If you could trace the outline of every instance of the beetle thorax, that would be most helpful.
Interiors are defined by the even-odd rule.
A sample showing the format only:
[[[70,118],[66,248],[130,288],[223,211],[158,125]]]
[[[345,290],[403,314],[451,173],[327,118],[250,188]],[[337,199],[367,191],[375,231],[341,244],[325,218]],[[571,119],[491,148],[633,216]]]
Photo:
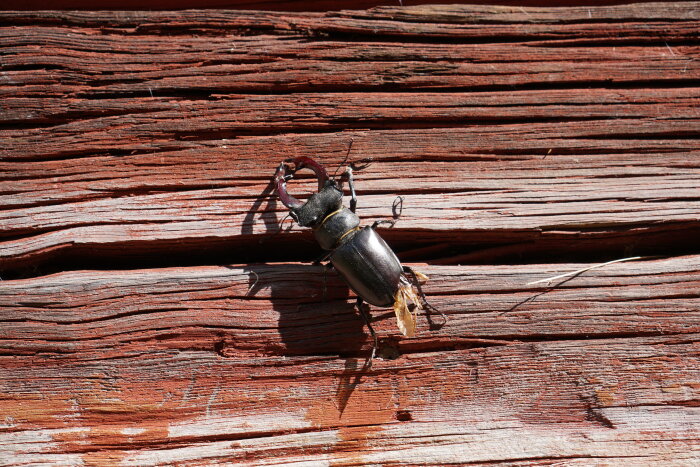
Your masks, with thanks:
[[[344,241],[350,238],[352,232],[357,230],[360,221],[356,214],[351,211],[348,208],[343,207],[328,214],[314,230],[315,237],[321,247],[326,250],[331,250],[335,248]]]
[[[312,194],[303,205],[290,211],[293,218],[301,226],[313,228],[316,239],[323,249],[331,250],[338,246],[341,242],[349,238],[351,233],[356,230],[359,225],[359,218],[350,210],[342,206],[342,192],[333,180],[328,180],[323,188],[318,193]]]
[[[342,193],[337,187],[335,182],[329,180],[323,188],[318,192],[310,196],[306,202],[300,207],[291,209],[290,213],[292,217],[300,226],[316,228],[331,213],[338,210],[342,207]]]

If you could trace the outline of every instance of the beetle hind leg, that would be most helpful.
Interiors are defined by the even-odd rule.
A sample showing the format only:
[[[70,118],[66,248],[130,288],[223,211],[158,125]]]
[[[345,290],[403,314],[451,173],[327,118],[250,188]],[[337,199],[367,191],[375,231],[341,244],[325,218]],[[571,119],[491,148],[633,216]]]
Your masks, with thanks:
[[[323,265],[323,291],[322,295],[324,303],[326,301],[328,297],[327,290],[327,274],[329,270],[334,269],[334,266],[330,262]],[[320,265],[320,260],[319,263],[312,263],[315,265]]]
[[[371,321],[371,317],[364,301],[359,297],[357,297],[356,305],[360,314],[365,322],[368,328],[373,339],[373,343],[372,352],[370,358],[370,364],[376,355],[378,347],[378,339],[375,331],[372,326]]]
[[[402,266],[404,273],[410,276],[412,284],[416,287],[419,296],[422,302],[423,307],[426,311],[426,315],[430,324],[431,329],[440,329],[447,321],[447,316],[440,310],[429,303],[424,292],[423,293],[421,282],[425,282],[428,277],[416,271],[408,266]],[[438,325],[435,325],[430,318],[430,313],[427,312],[436,312],[442,317],[442,323]]]

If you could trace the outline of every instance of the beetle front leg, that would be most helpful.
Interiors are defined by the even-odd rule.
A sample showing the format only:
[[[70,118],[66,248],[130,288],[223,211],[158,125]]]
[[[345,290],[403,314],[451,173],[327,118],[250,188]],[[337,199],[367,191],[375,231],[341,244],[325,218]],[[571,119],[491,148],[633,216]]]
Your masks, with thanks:
[[[379,225],[384,224],[389,224],[390,227],[393,227],[396,222],[396,220],[378,220],[373,223],[371,227],[373,230],[377,228]]]
[[[347,166],[344,174],[347,178],[351,194],[350,209],[355,214],[357,202],[357,198],[354,186],[353,176],[353,172],[351,166]]]
[[[371,317],[365,306],[364,302],[361,297],[357,297],[356,305],[369,330],[371,335],[373,339],[373,345],[372,352],[370,358],[370,362],[375,358],[378,347],[378,341],[376,333],[373,328],[371,324]]]

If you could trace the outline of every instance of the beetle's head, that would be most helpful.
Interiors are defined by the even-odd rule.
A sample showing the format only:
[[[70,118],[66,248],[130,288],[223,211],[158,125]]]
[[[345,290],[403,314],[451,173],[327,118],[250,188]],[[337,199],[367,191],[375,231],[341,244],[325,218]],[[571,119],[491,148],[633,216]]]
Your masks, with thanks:
[[[290,209],[290,215],[300,226],[309,227],[316,227],[324,220],[326,216],[342,207],[342,192],[335,181],[330,179],[325,169],[310,157],[300,157],[283,161],[278,168],[274,177],[279,197],[283,204]],[[304,202],[297,199],[287,192],[286,182],[293,177],[294,173],[304,168],[309,168],[315,173],[318,180],[318,192],[312,195]],[[291,168],[289,164],[294,164]]]

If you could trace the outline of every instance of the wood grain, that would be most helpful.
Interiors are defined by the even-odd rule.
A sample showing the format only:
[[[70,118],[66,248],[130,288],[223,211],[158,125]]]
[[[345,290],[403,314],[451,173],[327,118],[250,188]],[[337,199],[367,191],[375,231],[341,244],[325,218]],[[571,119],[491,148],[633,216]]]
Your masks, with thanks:
[[[521,462],[562,460],[585,463],[588,457],[620,461],[629,457],[640,462],[683,462],[698,458],[698,359],[700,256],[615,265],[589,272],[552,290],[524,286],[531,279],[577,268],[575,264],[511,266],[416,266],[431,276],[430,299],[449,316],[448,324],[431,333],[422,317],[417,339],[400,339],[393,319],[375,309],[382,348],[371,370],[362,370],[369,342],[343,283],[330,277],[327,298],[322,298],[322,273],[318,267],[288,264],[122,271],[81,271],[10,282],[4,286],[0,304],[16,311],[3,319],[1,349],[4,413],[9,415],[5,444],[15,450],[13,460],[108,461],[139,465],[188,461],[267,462],[282,454],[286,462],[320,460],[350,464],[373,462]]]
[[[150,0],[148,4],[148,10],[171,10],[208,8],[286,11],[333,11],[341,9],[363,9],[386,6],[389,2],[382,2],[375,0],[356,0],[352,1],[324,0],[197,0]],[[95,4],[84,0],[6,0],[3,7],[8,10],[45,10],[50,9],[73,10],[91,10],[95,9]],[[625,3],[619,0],[500,0],[498,5],[531,6],[578,6],[611,5]],[[100,4],[101,9],[118,10],[127,10],[144,9],[144,4],[135,0],[103,0]],[[401,0],[392,4],[406,6],[432,4],[442,4],[437,0]],[[474,0],[472,4],[492,4],[487,0]]]
[[[0,465],[310,464],[692,465],[700,461],[700,293],[700,171],[699,2],[556,8],[432,5],[324,12],[204,11],[0,11],[0,278],[0,414]],[[425,287],[431,302],[449,317],[420,316],[418,336],[402,339],[390,310],[372,309],[382,348],[371,369],[365,365],[371,341],[353,306],[354,296],[334,274],[306,263],[320,253],[309,232],[281,221],[286,211],[272,194],[271,175],[284,158],[306,155],[319,159],[332,173],[343,164],[351,141],[360,215],[364,223],[390,217],[395,196],[403,196],[403,216],[393,228],[380,230],[402,259],[432,278]],[[615,264],[551,284],[527,286],[529,282],[618,257],[648,254],[643,261]],[[312,193],[314,180],[304,177],[289,184],[294,193]]]

